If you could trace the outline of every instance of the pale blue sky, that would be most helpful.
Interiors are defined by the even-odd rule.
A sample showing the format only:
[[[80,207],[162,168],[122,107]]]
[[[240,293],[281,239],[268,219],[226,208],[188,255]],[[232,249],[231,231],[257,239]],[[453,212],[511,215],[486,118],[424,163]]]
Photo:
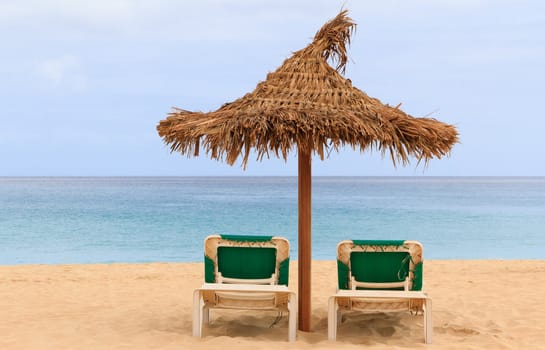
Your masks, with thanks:
[[[0,0],[0,176],[41,175],[297,175],[295,155],[286,163],[279,160],[250,161],[245,173],[239,164],[232,167],[205,157],[190,159],[171,153],[156,133],[155,126],[173,106],[191,110],[210,111],[250,91],[293,52],[307,45],[323,23],[337,14],[343,5],[358,25],[349,53],[351,59],[345,74],[359,88],[391,105],[401,104],[405,111],[416,116],[428,115],[457,126],[462,139],[449,158],[431,161],[426,169],[415,164],[396,169],[378,154],[361,153],[346,149],[323,162],[313,161],[313,175],[526,175],[545,176],[545,1],[461,0],[338,1],[300,0],[253,1],[103,0],[85,1],[63,0]]]

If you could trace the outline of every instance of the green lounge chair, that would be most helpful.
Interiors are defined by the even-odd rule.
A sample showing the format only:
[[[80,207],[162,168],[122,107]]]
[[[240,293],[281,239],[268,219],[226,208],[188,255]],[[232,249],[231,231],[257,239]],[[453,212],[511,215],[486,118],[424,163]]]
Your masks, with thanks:
[[[422,245],[415,241],[354,241],[341,241],[337,247],[338,285],[337,293],[330,297],[328,311],[328,340],[336,340],[337,326],[341,311],[348,310],[355,310],[363,312],[392,312],[407,311],[424,315],[424,335],[426,344],[432,342],[432,309],[431,298],[422,291],[423,275]]]
[[[260,236],[212,235],[205,238],[205,282],[202,287],[195,290],[194,295],[193,328],[193,335],[201,338],[203,323],[209,323],[209,310],[213,308],[259,310],[273,310],[289,313],[289,322],[288,339],[294,342],[296,329],[296,294],[288,289],[289,269],[289,243],[287,239],[280,237]]]

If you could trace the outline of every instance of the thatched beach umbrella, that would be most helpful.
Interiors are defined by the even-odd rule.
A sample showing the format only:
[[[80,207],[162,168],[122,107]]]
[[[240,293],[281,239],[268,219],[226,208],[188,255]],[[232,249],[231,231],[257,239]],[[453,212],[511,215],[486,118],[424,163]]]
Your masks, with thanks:
[[[253,91],[213,112],[192,112],[175,108],[157,127],[158,133],[174,152],[197,157],[201,146],[212,159],[223,160],[232,165],[242,156],[242,164],[245,168],[252,149],[256,152],[258,160],[272,153],[287,160],[288,154],[296,148],[298,153],[299,219],[298,251],[299,289],[299,330],[310,331],[311,194],[311,156],[314,152],[323,160],[330,149],[338,150],[341,146],[348,145],[361,151],[373,149],[390,154],[393,163],[408,163],[410,155],[425,162],[433,158],[440,158],[448,153],[458,140],[456,128],[430,118],[414,118],[398,108],[382,104],[378,99],[372,98],[352,85],[351,81],[342,76],[347,62],[347,49],[355,24],[347,15],[347,11],[343,11],[319,30],[310,44],[290,57],[275,71],[268,74],[265,81],[259,83]],[[328,64],[328,59],[334,64],[335,68]]]

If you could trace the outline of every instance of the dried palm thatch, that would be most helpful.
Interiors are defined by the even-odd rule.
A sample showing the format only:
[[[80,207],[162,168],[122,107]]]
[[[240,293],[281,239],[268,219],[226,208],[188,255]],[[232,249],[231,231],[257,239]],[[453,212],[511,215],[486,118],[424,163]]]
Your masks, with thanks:
[[[341,146],[348,145],[363,152],[368,149],[390,154],[393,162],[408,163],[410,155],[426,162],[434,157],[439,158],[447,154],[458,140],[458,134],[455,127],[430,118],[414,118],[398,108],[385,105],[353,86],[350,81],[342,76],[348,60],[347,47],[356,25],[344,10],[320,29],[307,47],[296,52],[275,71],[268,74],[266,80],[258,84],[254,91],[212,112],[192,112],[176,108],[157,127],[158,133],[174,152],[198,156],[201,145],[211,158],[225,161],[232,166],[242,154],[242,163],[245,168],[252,148],[256,150],[258,161],[272,153],[285,159],[294,148],[307,152],[313,151],[323,160],[331,149],[338,150]],[[328,60],[335,64],[335,69],[328,64]]]

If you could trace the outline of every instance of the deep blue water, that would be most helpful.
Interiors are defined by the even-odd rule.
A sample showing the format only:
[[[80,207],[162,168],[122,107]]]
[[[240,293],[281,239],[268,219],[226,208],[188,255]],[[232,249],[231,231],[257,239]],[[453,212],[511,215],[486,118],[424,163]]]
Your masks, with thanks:
[[[292,242],[292,259],[297,258],[297,177],[49,177],[0,177],[0,264],[145,262],[158,261],[202,261],[203,241],[207,235],[216,233],[282,235]],[[545,177],[318,177],[313,179],[313,259],[335,259],[336,244],[342,239],[409,239],[422,241],[426,259],[545,259]]]

